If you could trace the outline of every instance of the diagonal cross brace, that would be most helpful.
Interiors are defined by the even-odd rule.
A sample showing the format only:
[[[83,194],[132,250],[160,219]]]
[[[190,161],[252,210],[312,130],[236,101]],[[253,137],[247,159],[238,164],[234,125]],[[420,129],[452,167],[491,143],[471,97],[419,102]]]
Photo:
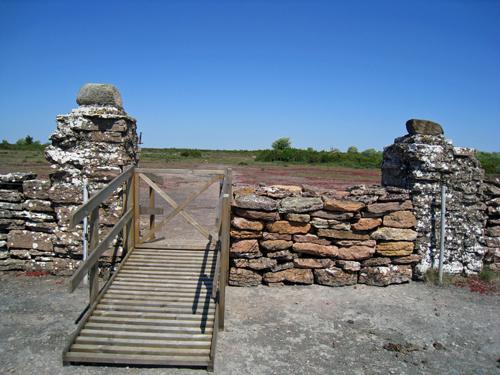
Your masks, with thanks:
[[[212,184],[221,179],[221,177],[217,176],[208,181],[201,190],[190,195],[184,202],[179,205],[157,185],[149,178],[143,174],[139,173],[140,178],[142,179],[160,195],[167,203],[171,205],[174,209],[168,216],[145,236],[144,240],[149,240],[167,224],[174,217],[179,213],[204,236],[208,239],[212,238],[210,232],[202,226],[189,214],[183,211],[192,201],[209,188]]]

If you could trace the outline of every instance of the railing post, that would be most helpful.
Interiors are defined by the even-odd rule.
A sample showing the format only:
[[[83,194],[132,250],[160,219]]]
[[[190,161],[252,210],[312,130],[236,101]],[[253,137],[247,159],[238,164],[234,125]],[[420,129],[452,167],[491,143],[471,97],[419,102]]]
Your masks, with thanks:
[[[134,222],[132,218],[132,221],[124,227],[122,234],[123,242],[123,248],[124,254],[122,254],[122,258],[131,251],[133,244],[133,228]],[[123,200],[123,214],[124,214],[133,207],[133,177],[132,175],[126,183]]]
[[[133,216],[133,245],[134,247],[140,243],[140,217],[139,196],[140,192],[139,191],[139,178],[138,173],[134,170],[133,179],[133,209],[134,207]]]
[[[149,190],[149,208],[154,209],[155,207],[155,192],[154,190],[150,185]],[[150,214],[149,223],[149,230],[152,231],[154,230],[155,224],[155,216],[154,214]],[[153,241],[156,236],[154,234],[153,236]]]
[[[89,256],[95,249],[99,242],[99,207],[95,207],[91,212],[89,220],[89,247],[88,252]],[[96,298],[98,294],[99,288],[98,280],[98,276],[99,266],[97,261],[92,267],[89,272],[89,295],[90,305],[92,305]]]
[[[220,241],[221,247],[220,251],[221,261],[220,265],[219,306],[219,327],[222,332],[224,329],[224,323],[226,300],[226,287],[229,270],[229,252],[230,240],[231,218],[232,180],[231,169],[227,169],[224,178],[225,182],[224,187],[222,205],[222,212],[221,235]]]

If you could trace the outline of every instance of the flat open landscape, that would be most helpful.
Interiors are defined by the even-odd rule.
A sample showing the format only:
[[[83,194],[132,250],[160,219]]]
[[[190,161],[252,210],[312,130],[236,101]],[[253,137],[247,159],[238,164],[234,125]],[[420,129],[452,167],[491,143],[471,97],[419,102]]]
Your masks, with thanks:
[[[154,168],[186,168],[190,169],[233,168],[234,183],[256,184],[260,183],[273,184],[308,185],[328,189],[334,188],[341,189],[351,185],[360,184],[380,184],[380,170],[342,167],[332,165],[314,164],[270,163],[255,161],[256,151],[204,151],[200,157],[182,156],[178,153],[170,150],[150,149],[145,149],[141,154],[140,166]],[[31,150],[0,150],[0,173],[7,173],[17,171],[28,171],[38,173],[40,178],[46,178],[52,170],[43,155],[43,151]]]
[[[317,286],[272,288],[268,287],[243,288],[229,287],[227,291],[226,330],[219,335],[214,373],[228,375],[313,374],[498,374],[500,370],[500,299],[498,294],[483,295],[452,286],[441,288],[418,282],[404,285],[383,287],[358,286],[334,288]],[[0,274],[0,373],[52,375],[61,374],[148,374],[206,374],[205,370],[150,368],[123,368],[100,366],[62,366],[61,355],[66,340],[75,327],[73,323],[88,302],[88,289],[82,286],[70,295],[66,290],[67,278],[55,277],[29,277],[11,272]]]

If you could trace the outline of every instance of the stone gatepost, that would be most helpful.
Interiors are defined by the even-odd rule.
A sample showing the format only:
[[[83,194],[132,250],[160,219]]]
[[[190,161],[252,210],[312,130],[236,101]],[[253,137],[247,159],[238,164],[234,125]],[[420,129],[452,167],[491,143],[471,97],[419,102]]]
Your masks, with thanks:
[[[50,138],[52,144],[46,150],[46,157],[54,170],[50,177],[51,183],[49,194],[56,216],[57,227],[54,240],[54,252],[59,256],[77,259],[81,256],[81,229],[69,230],[68,224],[71,213],[82,201],[82,184],[86,178],[91,193],[101,188],[108,182],[121,173],[124,167],[138,162],[138,140],[136,128],[136,120],[128,115],[123,109],[121,95],[112,84],[86,84],[80,90],[76,101],[80,106],[67,114],[57,116],[57,128]],[[121,192],[117,193],[107,201],[105,206],[101,211],[101,231],[104,232],[117,221],[122,209]]]
[[[442,184],[446,185],[446,226],[444,271],[450,273],[461,273],[468,274],[480,272],[482,265],[482,261],[486,251],[483,234],[485,223],[485,213],[486,207],[482,200],[484,172],[472,149],[458,147],[454,147],[451,141],[445,138],[440,125],[430,121],[411,119],[406,124],[408,134],[395,140],[393,144],[385,148],[382,167],[382,184],[410,189],[415,214],[417,218],[417,229],[418,235],[416,249],[423,259],[416,267],[417,277],[421,277],[428,268],[437,268],[439,264],[441,195],[440,194]]]

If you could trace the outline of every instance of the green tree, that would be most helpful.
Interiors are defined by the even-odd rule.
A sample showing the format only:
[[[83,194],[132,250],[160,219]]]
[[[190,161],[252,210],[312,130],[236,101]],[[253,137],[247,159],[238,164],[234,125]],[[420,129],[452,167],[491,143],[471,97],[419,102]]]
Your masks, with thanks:
[[[290,149],[291,147],[291,143],[290,138],[286,137],[281,137],[273,142],[272,145],[272,149],[275,150],[283,150]]]
[[[26,145],[30,145],[33,144],[34,138],[29,135],[28,134],[25,138],[25,143]]]
[[[358,151],[357,147],[353,146],[351,146],[347,149],[347,153],[352,154],[358,153]]]

